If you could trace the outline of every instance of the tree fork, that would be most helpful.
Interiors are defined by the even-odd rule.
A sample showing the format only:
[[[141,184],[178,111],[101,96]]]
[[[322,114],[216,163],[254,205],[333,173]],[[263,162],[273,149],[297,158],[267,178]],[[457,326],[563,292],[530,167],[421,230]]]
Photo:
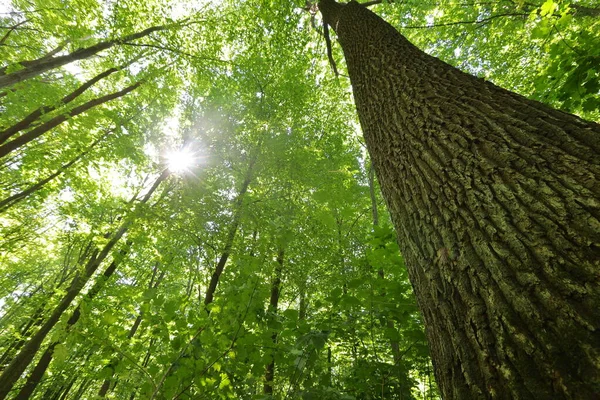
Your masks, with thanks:
[[[318,4],[324,19],[335,31],[343,49],[363,134],[397,232],[398,239],[426,326],[437,381],[445,399],[592,399],[600,392],[600,199],[600,126],[523,97],[465,73],[417,49],[386,22],[355,1],[343,5],[331,0],[321,0]]]

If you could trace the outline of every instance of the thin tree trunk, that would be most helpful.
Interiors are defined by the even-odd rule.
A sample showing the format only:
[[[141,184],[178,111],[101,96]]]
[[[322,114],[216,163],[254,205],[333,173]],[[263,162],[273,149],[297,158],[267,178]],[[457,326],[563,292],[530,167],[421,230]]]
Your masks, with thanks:
[[[600,203],[600,126],[510,92],[462,72],[418,50],[386,22],[355,1],[342,6],[333,0],[321,0],[319,6],[325,21],[333,27],[342,46],[365,139],[398,235],[398,239],[419,305],[423,313],[437,380],[444,399],[592,399],[600,392]]]
[[[220,277],[223,272],[231,251],[233,244],[241,219],[243,208],[243,201],[253,177],[253,171],[257,156],[256,154],[250,162],[246,175],[234,204],[234,212],[233,219],[230,226],[222,254],[213,273],[205,295],[204,304],[206,306],[212,303],[214,296]]]
[[[59,320],[63,314],[96,271],[100,265],[108,256],[113,248],[127,231],[133,220],[126,220],[118,229],[109,241],[97,255],[90,258],[86,265],[82,274],[76,275],[65,295],[49,317],[21,350],[18,355],[14,358],[0,377],[0,400],[4,399],[12,389],[14,385],[24,371],[31,362],[43,341],[51,330]],[[145,204],[160,184],[168,175],[168,171],[165,170],[157,179],[152,187],[140,202],[140,204]]]
[[[4,371],[4,365],[9,364],[12,357],[25,343],[30,335],[32,330],[42,324],[43,318],[43,313],[45,310],[45,306],[39,306],[35,311],[32,316],[19,330],[19,335],[17,339],[16,337],[4,352],[0,358],[0,371]]]
[[[72,92],[61,99],[57,104],[44,106],[38,108],[29,114],[19,122],[1,131],[0,132],[0,144],[5,142],[17,133],[29,127],[42,116],[60,107],[69,103],[75,99],[97,82],[115,72],[122,70],[126,65],[125,66],[117,67],[109,69],[89,80]]]
[[[0,146],[0,158],[4,157],[20,147],[30,142],[69,119],[89,110],[94,107],[125,95],[139,87],[144,81],[139,81],[125,88],[120,91],[105,95],[89,101],[77,107],[65,114],[61,114],[53,118],[45,123],[34,128],[24,134],[13,140]]]
[[[50,344],[28,377],[25,384],[14,398],[14,400],[25,400],[29,398],[43,377],[53,357],[54,349],[62,342],[56,341]],[[105,271],[99,279],[98,278],[86,296],[88,302],[91,300],[102,290],[106,282],[112,275],[116,269],[117,265],[116,261],[113,261]],[[81,315],[81,305],[78,305],[67,322],[65,329],[67,333],[68,333],[72,326],[77,323]],[[123,256],[127,251],[122,251]]]
[[[67,55],[62,56],[50,57],[45,56],[36,60],[22,61],[17,63],[26,68],[10,73],[6,73],[10,66],[5,67],[0,69],[0,88],[12,85],[25,80],[39,75],[46,71],[54,69],[78,60],[86,59],[100,52],[117,45],[142,38],[154,32],[170,29],[177,24],[158,26],[151,27],[143,31],[108,41],[101,42],[86,48],[79,49]]]
[[[305,320],[307,312],[308,304],[306,293],[306,288],[307,280],[304,280],[301,284],[299,288],[299,293],[300,291],[299,298],[299,320]]]
[[[98,393],[98,397],[102,398],[106,397],[107,393],[115,387],[118,381],[112,382],[112,374],[111,377],[105,379]],[[159,275],[155,282],[154,280],[156,276],[158,270],[158,266],[155,266],[151,280],[149,281],[148,288],[151,289],[157,289],[165,275],[164,271]],[[140,312],[129,331],[126,339],[132,339],[137,332],[141,324],[143,318],[143,314],[144,313]],[[119,358],[113,358],[108,365],[113,366],[119,362]]]
[[[281,279],[284,261],[285,252],[284,248],[280,248],[276,259],[276,263],[273,280],[271,286],[271,292],[268,310],[271,317],[275,318],[278,311],[278,304],[280,295]],[[273,345],[273,349],[270,362],[266,367],[265,373],[264,394],[273,395],[274,388],[275,368],[275,362],[274,355],[277,342],[277,331],[274,330],[271,336],[271,340]]]
[[[48,183],[65,172],[73,165],[80,160],[86,155],[100,142],[106,138],[106,136],[113,130],[107,132],[91,144],[86,150],[82,152],[73,159],[60,167],[57,171],[40,181],[30,186],[26,189],[7,198],[1,201],[0,202],[0,214],[18,203],[30,195],[42,188]]]
[[[149,341],[148,349],[145,355],[144,359],[142,363],[142,368],[146,368],[148,365],[150,360],[151,354],[151,350],[154,348],[155,338],[151,338],[150,343]],[[137,394],[137,391],[134,390],[130,395],[129,400],[134,400]]]

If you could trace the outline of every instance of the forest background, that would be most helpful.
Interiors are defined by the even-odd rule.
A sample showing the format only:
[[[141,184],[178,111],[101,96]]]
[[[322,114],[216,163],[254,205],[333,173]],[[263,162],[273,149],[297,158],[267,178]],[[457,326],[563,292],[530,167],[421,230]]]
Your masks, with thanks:
[[[340,76],[332,73],[319,14],[313,4],[274,1],[170,2],[21,0],[3,4],[0,30],[0,397],[54,399],[128,398],[379,399],[439,399],[422,326],[392,228],[363,144],[340,49],[332,45]],[[423,50],[486,80],[590,120],[600,121],[600,46],[598,42],[600,7],[592,2],[448,1],[406,1],[371,6]]]

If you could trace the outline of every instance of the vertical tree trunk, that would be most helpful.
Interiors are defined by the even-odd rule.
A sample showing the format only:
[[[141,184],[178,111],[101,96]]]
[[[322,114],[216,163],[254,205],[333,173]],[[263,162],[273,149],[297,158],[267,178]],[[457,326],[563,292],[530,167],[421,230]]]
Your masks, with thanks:
[[[355,1],[342,6],[333,0],[321,0],[319,6],[325,21],[333,27],[343,48],[364,136],[397,232],[399,242],[426,326],[438,384],[445,399],[592,399],[600,393],[600,182],[600,126],[527,99],[462,72],[418,50],[386,22]]]
[[[276,265],[272,282],[271,287],[270,299],[268,309],[269,313],[272,318],[276,318],[280,294],[281,278],[283,267],[285,252],[283,248],[280,248],[276,260],[277,265]],[[266,367],[265,374],[264,393],[272,396],[274,391],[275,365],[274,354],[277,341],[277,331],[274,330],[271,335],[271,339],[273,346],[270,363]]]
[[[223,272],[231,251],[233,244],[241,219],[243,207],[243,201],[253,177],[253,170],[257,157],[257,153],[251,160],[244,180],[236,198],[234,204],[233,219],[230,226],[222,254],[212,275],[204,300],[205,307],[212,303],[214,296],[220,277]]]

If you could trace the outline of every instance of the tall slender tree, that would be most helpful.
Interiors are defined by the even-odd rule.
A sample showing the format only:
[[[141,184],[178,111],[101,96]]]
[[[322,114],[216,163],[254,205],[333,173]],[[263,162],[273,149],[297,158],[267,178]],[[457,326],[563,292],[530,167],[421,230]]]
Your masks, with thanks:
[[[600,394],[600,273],[600,182],[600,126],[523,97],[462,72],[416,48],[390,25],[358,2],[343,4],[330,0],[321,0],[318,5],[325,22],[334,29],[344,52],[360,122],[397,234],[427,329],[437,380],[445,399],[515,398],[522,399],[590,399]]]

